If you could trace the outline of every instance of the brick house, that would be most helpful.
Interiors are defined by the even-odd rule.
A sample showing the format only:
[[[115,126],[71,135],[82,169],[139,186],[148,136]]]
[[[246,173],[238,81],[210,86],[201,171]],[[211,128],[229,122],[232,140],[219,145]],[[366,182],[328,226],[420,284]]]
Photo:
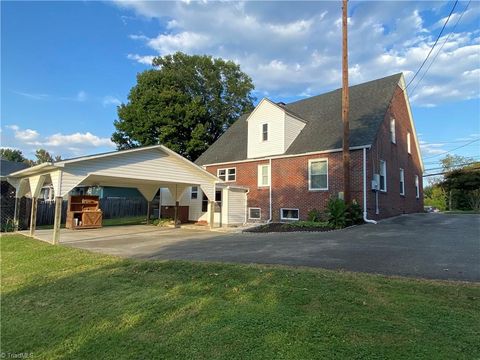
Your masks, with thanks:
[[[216,226],[226,226],[250,222],[306,220],[311,209],[324,210],[329,199],[343,195],[341,89],[287,104],[263,99],[250,114],[243,115],[213,144],[195,162],[219,178],[213,200],[207,197],[198,186],[192,186],[176,195],[185,220],[210,223]],[[403,90],[405,86],[403,75],[398,74],[350,87],[350,120],[351,188],[352,198],[364,208],[364,218],[375,220],[402,214],[423,211],[422,173],[423,167],[418,142],[407,96]],[[167,214],[176,203],[172,192],[162,187],[160,195],[162,213]],[[215,201],[214,211],[209,212],[209,202]]]
[[[286,104],[263,99],[252,112],[241,117],[206,151],[195,162],[222,180],[224,187],[243,189],[246,194],[245,218],[249,221],[262,221],[305,220],[309,211],[315,208],[323,211],[329,198],[342,196],[343,186],[341,101],[341,89]],[[406,213],[423,212],[422,172],[423,165],[409,103],[402,73],[350,87],[350,139],[351,161],[351,196],[363,207],[365,219],[379,219]],[[201,211],[197,211],[191,220],[201,220]],[[200,205],[201,195],[197,194],[198,188],[193,190]],[[219,192],[217,201],[221,201],[222,192]],[[191,201],[190,207],[196,207]]]

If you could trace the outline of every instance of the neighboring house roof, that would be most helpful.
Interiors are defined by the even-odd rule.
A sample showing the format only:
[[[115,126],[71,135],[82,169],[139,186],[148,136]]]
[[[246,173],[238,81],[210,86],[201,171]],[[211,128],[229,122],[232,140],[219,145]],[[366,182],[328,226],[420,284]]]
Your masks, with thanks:
[[[4,159],[0,159],[0,175],[2,179],[10,174],[26,168],[30,166],[29,165],[21,162],[17,162],[9,161]]]
[[[341,115],[342,90],[338,89],[333,91],[280,106],[285,110],[306,121],[306,125],[284,154],[289,155],[328,150],[342,148],[343,125]],[[349,112],[350,132],[350,147],[371,145],[374,141],[380,125],[384,118],[402,74],[400,73],[383,78],[350,87],[350,108]],[[212,145],[196,160],[196,164],[201,165],[239,161],[247,159],[247,135],[248,129],[247,120],[249,113],[242,116]]]

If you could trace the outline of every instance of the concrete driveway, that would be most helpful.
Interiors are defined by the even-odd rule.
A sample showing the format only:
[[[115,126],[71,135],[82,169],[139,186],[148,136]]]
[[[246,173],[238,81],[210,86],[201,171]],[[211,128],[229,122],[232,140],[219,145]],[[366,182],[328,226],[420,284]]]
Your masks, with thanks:
[[[307,266],[363,272],[436,279],[480,281],[480,215],[410,214],[382,221],[376,225],[365,225],[343,230],[325,233],[282,233],[260,234],[248,233],[226,234],[207,231],[180,229],[159,229],[130,227],[131,231],[119,231],[118,235],[80,240],[73,239],[63,245],[127,257],[150,259],[174,259],[247,263],[280,264],[295,266]]]

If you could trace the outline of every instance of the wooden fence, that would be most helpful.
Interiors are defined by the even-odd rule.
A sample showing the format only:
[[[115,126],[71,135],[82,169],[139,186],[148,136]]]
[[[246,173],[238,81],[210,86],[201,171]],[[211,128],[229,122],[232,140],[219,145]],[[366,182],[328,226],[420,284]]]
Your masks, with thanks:
[[[100,208],[103,210],[103,219],[117,218],[147,215],[147,201],[142,198],[107,198],[105,199],[100,199]],[[55,203],[51,202],[39,201],[37,208],[37,217],[36,224],[37,226],[46,225],[53,225],[54,221]],[[26,228],[28,225],[30,217],[31,205],[31,199],[23,198],[22,201],[25,204],[21,207],[20,220],[20,228]],[[2,197],[2,214],[11,214],[12,219],[13,217],[14,201],[8,201],[7,197]],[[63,201],[62,208],[62,223],[66,221],[67,201]],[[2,215],[2,217],[2,223],[4,220]]]

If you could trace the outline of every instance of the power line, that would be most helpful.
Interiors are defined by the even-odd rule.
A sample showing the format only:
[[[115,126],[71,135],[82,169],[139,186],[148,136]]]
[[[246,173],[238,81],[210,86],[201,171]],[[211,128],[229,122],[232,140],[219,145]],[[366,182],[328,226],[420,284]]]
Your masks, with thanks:
[[[470,0],[465,7],[457,21],[451,31],[448,35],[440,48],[430,63],[420,79],[412,90],[410,96],[413,96],[415,90],[421,82],[438,56],[445,45],[453,34],[457,26],[467,9],[471,1],[472,0]]]
[[[427,157],[423,158],[426,159],[427,159],[443,155],[451,152],[456,150],[467,146],[471,144],[480,140],[480,139],[476,139],[466,144],[442,153],[434,155]]]
[[[436,39],[427,56],[423,62],[420,67],[414,75],[413,77],[407,85],[405,89],[406,91],[410,85],[416,77],[423,67],[431,54],[443,32],[455,8],[458,2],[458,0],[456,0],[441,30]]]
[[[476,164],[480,164],[480,162],[478,161],[474,161],[472,162],[464,163],[460,164],[456,164],[457,167],[459,167],[471,165]],[[443,167],[438,167],[434,168],[426,169],[424,171],[426,172],[436,170],[440,170],[445,168]]]
[[[426,177],[435,176],[444,175],[449,173],[452,171],[445,171],[443,172],[431,174],[426,174],[422,175],[422,177]],[[469,170],[480,170],[480,167],[471,169]]]

